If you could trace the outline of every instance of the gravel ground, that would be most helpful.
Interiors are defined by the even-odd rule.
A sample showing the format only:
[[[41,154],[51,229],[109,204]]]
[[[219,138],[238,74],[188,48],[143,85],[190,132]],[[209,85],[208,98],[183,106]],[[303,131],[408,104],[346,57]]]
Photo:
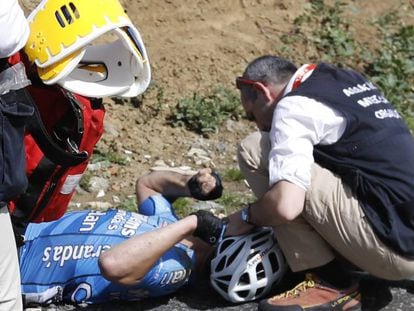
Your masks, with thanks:
[[[256,302],[237,305],[229,304],[210,288],[206,280],[204,280],[196,287],[182,289],[173,296],[165,297],[132,303],[112,303],[98,306],[80,307],[76,307],[68,305],[62,306],[51,306],[47,308],[39,308],[25,309],[28,311],[71,311],[75,310],[92,311],[142,311],[146,310],[169,311],[221,311],[256,310],[258,306]],[[376,279],[369,277],[364,277],[361,283],[361,289],[363,300],[363,311],[391,310],[396,311],[403,311],[414,310],[414,280],[408,280],[396,282],[390,282]]]

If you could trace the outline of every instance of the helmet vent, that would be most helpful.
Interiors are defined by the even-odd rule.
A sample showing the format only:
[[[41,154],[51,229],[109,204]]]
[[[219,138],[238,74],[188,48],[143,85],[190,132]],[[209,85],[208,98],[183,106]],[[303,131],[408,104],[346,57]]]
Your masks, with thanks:
[[[245,291],[247,290],[238,292],[238,295],[243,298],[247,298],[247,297],[249,293],[249,291]]]
[[[228,238],[230,239],[224,240],[223,241],[220,245],[220,252],[222,252],[226,250],[229,246],[233,244],[234,240],[233,242],[233,239],[232,239]]]
[[[252,244],[252,249],[259,249],[260,247],[268,242],[268,240],[264,239],[257,241],[256,243]]]
[[[224,256],[217,265],[215,271],[218,272],[222,271],[223,270],[225,266],[226,259]]]
[[[268,257],[270,262],[270,265],[273,271],[273,273],[277,272],[279,269],[279,262],[277,258],[275,253],[274,252],[270,252]]]
[[[252,252],[252,253],[248,255],[247,260],[248,263],[251,259],[252,258],[256,256],[259,252],[257,251],[256,251]]]
[[[265,289],[267,288],[265,287],[261,287],[257,289],[256,294],[255,296],[258,297],[260,297]]]
[[[259,232],[253,236],[252,237],[252,241],[255,241],[260,239],[268,235],[268,232],[264,231],[261,231]]]
[[[229,275],[224,275],[226,276],[221,276],[217,279],[221,282],[229,282],[231,281],[231,277],[233,276]]]
[[[239,254],[245,245],[245,243],[242,243],[236,250],[232,255],[228,257],[227,266],[231,265],[236,258]]]
[[[266,278],[266,275],[264,267],[262,263],[261,262],[256,266],[256,270],[257,280],[260,280]]]
[[[239,281],[239,285],[249,285],[250,283],[250,278],[248,273],[243,273],[240,278]]]
[[[214,283],[222,290],[225,291],[227,291],[228,287],[226,284],[221,282],[222,281],[216,280],[218,281]]]
[[[69,5],[64,5],[60,7],[60,10],[55,11],[55,16],[57,21],[62,28],[67,27],[65,26],[71,24],[76,20],[74,19],[79,19],[80,16],[78,11],[75,5],[71,2],[70,1]]]

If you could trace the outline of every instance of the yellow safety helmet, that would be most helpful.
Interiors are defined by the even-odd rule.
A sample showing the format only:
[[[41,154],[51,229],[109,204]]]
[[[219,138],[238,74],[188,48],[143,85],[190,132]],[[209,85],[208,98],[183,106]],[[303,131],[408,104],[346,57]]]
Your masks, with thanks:
[[[30,34],[25,50],[29,60],[37,66],[39,76],[45,84],[58,84],[71,91],[89,97],[99,97],[114,96],[131,97],[139,95],[147,89],[151,78],[151,72],[148,57],[140,34],[127,15],[118,0],[43,0],[29,16]],[[98,43],[96,39],[109,34],[115,34],[116,40],[111,42]]]

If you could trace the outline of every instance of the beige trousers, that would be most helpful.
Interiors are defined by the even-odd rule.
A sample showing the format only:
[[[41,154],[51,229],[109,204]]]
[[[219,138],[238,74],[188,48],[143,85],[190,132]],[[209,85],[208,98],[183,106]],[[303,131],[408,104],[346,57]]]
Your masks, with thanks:
[[[307,191],[303,213],[291,223],[278,226],[274,228],[277,239],[292,270],[301,271],[323,265],[331,261],[338,253],[351,263],[363,270],[377,277],[392,280],[397,280],[414,276],[414,261],[406,259],[393,252],[376,237],[361,208],[358,201],[352,194],[349,187],[343,183],[339,177],[315,163],[312,168],[311,188]],[[262,132],[255,132],[244,139],[239,146],[238,159],[240,168],[256,197],[261,197],[268,188],[268,156],[270,149],[270,143],[268,133]]]
[[[7,206],[0,207],[0,311],[18,311],[23,310],[21,293],[20,274],[16,245],[10,218]]]

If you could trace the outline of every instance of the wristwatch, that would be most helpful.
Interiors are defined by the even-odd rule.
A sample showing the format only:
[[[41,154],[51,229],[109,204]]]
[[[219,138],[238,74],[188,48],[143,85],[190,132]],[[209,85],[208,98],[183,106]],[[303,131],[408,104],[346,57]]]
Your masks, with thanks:
[[[242,209],[241,214],[242,221],[248,224],[253,225],[254,225],[251,221],[251,206],[250,202],[247,206]]]

